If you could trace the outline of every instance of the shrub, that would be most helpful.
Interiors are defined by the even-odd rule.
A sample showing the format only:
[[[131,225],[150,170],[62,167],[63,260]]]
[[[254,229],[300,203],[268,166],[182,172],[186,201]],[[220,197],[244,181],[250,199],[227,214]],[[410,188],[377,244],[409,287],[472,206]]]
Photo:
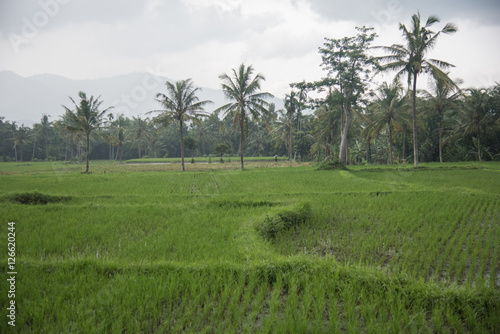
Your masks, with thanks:
[[[256,226],[257,233],[262,237],[267,240],[275,239],[278,234],[282,231],[284,231],[303,223],[310,217],[311,209],[309,203],[299,203],[289,207],[278,211],[272,215],[267,215],[265,219],[261,223]]]
[[[25,193],[17,193],[10,196],[11,200],[18,203],[22,204],[31,205],[40,205],[38,204],[44,205],[50,203],[55,203],[71,199],[70,197],[60,196],[54,196],[41,193],[37,192],[33,192],[31,193],[27,192]]]
[[[328,161],[324,161],[318,164],[317,170],[348,170],[347,167],[338,160],[333,160],[335,161],[329,160]]]

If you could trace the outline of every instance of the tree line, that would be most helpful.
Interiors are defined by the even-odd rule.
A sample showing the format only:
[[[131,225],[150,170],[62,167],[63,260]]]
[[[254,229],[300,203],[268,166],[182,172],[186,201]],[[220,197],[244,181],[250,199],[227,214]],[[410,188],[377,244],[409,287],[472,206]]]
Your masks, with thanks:
[[[184,152],[188,151],[192,161],[197,157],[211,157],[227,155],[239,155],[242,169],[244,165],[243,156],[287,156],[288,160],[338,160],[342,163],[417,163],[424,161],[500,160],[500,84],[484,88],[462,88],[462,80],[450,78],[450,71],[454,66],[446,61],[429,58],[429,54],[441,34],[453,34],[458,28],[450,22],[437,32],[430,28],[440,20],[432,15],[423,23],[419,14],[414,14],[410,26],[399,24],[404,43],[387,46],[373,46],[376,35],[372,28],[358,27],[356,35],[337,39],[326,38],[319,50],[326,76],[318,81],[291,83],[284,100],[284,109],[276,110],[276,106],[266,101],[272,95],[260,89],[265,76],[254,72],[253,67],[242,64],[228,74],[220,74],[221,88],[229,103],[209,113],[205,110],[212,101],[200,101],[197,96],[198,90],[191,79],[165,83],[165,91],[155,95],[159,108],[149,112],[147,118],[127,117],[122,114],[113,114],[112,106],[104,108],[101,100],[80,92],[76,101],[70,97],[71,106],[64,105],[64,116],[52,122],[48,114],[42,115],[40,122],[28,127],[0,119],[0,160],[12,161],[61,160],[87,163],[91,159],[108,159],[120,161],[133,158],[156,157],[181,157],[184,171]],[[384,71],[395,74],[393,79],[374,87],[374,78]],[[417,81],[425,73],[428,80],[427,90],[417,90]],[[382,51],[383,55],[375,56],[373,51]]]

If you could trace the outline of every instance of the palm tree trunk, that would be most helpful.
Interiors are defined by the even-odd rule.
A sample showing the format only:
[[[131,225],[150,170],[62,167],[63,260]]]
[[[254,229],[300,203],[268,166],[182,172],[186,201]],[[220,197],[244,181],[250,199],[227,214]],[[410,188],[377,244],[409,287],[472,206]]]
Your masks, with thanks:
[[[478,159],[481,163],[482,160],[481,159],[480,139],[480,128],[478,124],[477,128],[478,138],[477,136],[478,144]]]
[[[73,138],[72,136],[68,138],[70,152],[69,150],[69,156],[68,161],[72,162],[73,156]]]
[[[123,156],[122,142],[120,140],[119,145],[119,149],[120,163],[122,162]]]
[[[47,158],[49,157],[48,150],[48,139],[49,138],[45,137],[45,152],[46,154],[45,158],[48,162],[49,159]]]
[[[442,155],[442,120],[442,113],[438,113],[439,117],[439,152],[439,158],[441,163],[443,162]]]
[[[406,154],[405,156],[406,152],[406,124],[405,127],[403,129],[403,147],[402,149],[403,159],[406,163]]]
[[[350,106],[346,105],[345,110],[345,124],[343,127],[341,142],[340,146],[339,159],[342,164],[346,164],[347,162],[347,140],[350,123],[351,119],[350,118],[350,112],[349,107]]]
[[[241,169],[244,169],[243,153],[244,145],[244,116],[242,112],[240,115],[240,153]]]
[[[36,141],[36,137],[33,141],[33,147],[32,156],[32,160],[33,162],[35,157]]]
[[[89,151],[90,141],[89,136],[90,138],[90,134],[88,131],[86,134],[86,169],[85,173],[88,173],[89,171]]]
[[[414,76],[413,82],[412,103],[413,125],[413,139],[414,167],[418,166],[418,150],[417,133],[417,129],[416,108],[416,93],[417,77],[417,73],[415,72],[413,76]]]
[[[392,132],[392,128],[390,124],[390,122],[388,122],[389,136],[390,152],[389,160],[389,164],[393,165],[393,145]]]
[[[367,159],[366,159],[369,164],[371,163],[371,138],[368,138],[367,144],[368,148],[367,153]]]
[[[181,119],[180,122],[180,132],[181,150],[181,157],[182,171],[185,171],[184,164],[184,151],[183,134],[183,123]]]

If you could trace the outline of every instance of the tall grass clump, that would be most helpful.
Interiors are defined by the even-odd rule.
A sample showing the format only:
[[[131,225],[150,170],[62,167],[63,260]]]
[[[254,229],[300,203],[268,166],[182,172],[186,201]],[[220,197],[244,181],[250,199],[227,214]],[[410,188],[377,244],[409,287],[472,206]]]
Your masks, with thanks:
[[[338,160],[326,160],[328,161],[323,161],[317,164],[317,170],[348,170],[346,166]]]
[[[30,205],[44,205],[50,203],[56,203],[70,200],[72,198],[68,196],[55,196],[41,193],[36,191],[34,192],[29,192],[17,193],[7,196],[7,199],[11,201],[19,204]]]
[[[266,240],[270,240],[275,239],[280,232],[288,230],[293,227],[296,227],[301,224],[305,223],[311,214],[311,205],[307,202],[300,202],[288,207],[280,209],[269,215],[269,214],[258,224],[256,226],[257,233]]]

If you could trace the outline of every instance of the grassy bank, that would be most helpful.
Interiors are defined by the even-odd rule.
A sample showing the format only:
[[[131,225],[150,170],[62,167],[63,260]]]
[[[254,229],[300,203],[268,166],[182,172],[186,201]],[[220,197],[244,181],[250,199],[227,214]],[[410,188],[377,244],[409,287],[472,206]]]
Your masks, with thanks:
[[[144,158],[140,159],[130,159],[123,162],[127,163],[181,163],[181,158]],[[195,163],[209,163],[207,162],[215,163],[219,163],[221,157],[195,157],[194,159]],[[259,156],[257,157],[244,157],[244,162],[269,161],[275,161],[274,157]],[[223,158],[224,162],[239,162],[241,157],[237,156],[228,157],[224,156]],[[278,157],[277,160],[282,162],[287,161],[287,157]],[[185,163],[191,163],[191,157],[185,157]]]

